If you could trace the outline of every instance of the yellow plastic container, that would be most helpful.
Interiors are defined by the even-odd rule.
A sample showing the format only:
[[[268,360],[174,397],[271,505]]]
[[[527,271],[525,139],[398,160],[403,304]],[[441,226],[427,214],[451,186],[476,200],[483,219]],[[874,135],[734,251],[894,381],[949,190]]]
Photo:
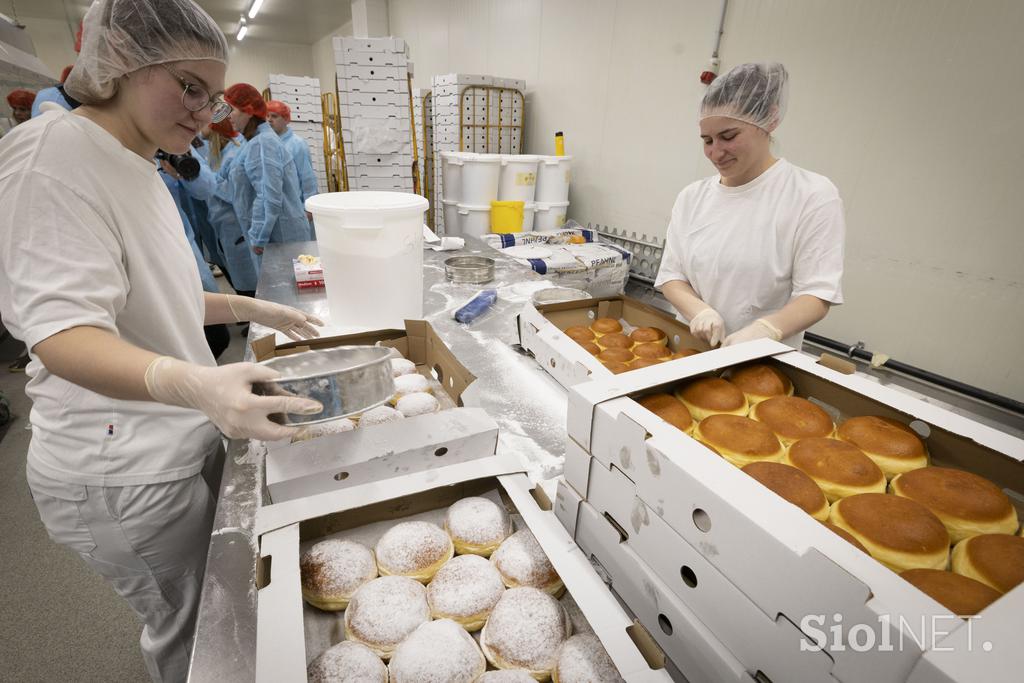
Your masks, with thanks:
[[[491,232],[501,234],[521,232],[524,218],[524,201],[491,201]]]

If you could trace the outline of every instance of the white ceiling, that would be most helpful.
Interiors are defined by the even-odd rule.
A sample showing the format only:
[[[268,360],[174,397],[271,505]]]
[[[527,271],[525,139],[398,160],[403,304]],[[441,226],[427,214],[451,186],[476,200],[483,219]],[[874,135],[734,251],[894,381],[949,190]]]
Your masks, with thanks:
[[[351,5],[349,0],[265,0],[263,6],[255,19],[250,21],[250,27],[245,40],[266,40],[311,45],[351,19]],[[76,24],[85,14],[91,0],[0,0],[0,12],[12,17],[57,19]],[[232,41],[237,30],[239,16],[248,10],[252,0],[196,0],[198,4],[208,12]]]

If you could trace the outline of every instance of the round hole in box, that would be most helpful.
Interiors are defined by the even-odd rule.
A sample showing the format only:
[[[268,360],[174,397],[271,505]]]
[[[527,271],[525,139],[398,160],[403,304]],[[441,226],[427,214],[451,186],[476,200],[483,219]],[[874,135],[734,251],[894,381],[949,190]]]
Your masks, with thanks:
[[[439,382],[443,382],[444,376],[443,371],[439,365],[435,365],[431,370],[431,376]]]
[[[679,335],[674,335],[673,340],[673,344],[677,349],[681,343],[681,339]]]
[[[336,474],[335,474],[333,478],[338,481],[346,480],[349,476],[349,472],[343,471]]]
[[[707,533],[711,527],[711,520],[709,515],[703,509],[697,508],[692,512],[692,518],[695,525],[700,531]]]
[[[673,631],[672,625],[669,619],[663,614],[658,614],[658,622],[659,626],[663,632],[667,635],[672,635]]]
[[[436,457],[440,457],[445,455],[448,451],[447,447],[441,447],[436,450],[435,450],[434,454]]]
[[[556,362],[554,358],[551,358],[549,361],[550,366],[553,368],[557,367],[556,366]]]
[[[697,577],[691,568],[685,565],[681,567],[680,572],[681,578],[688,587],[693,588],[697,587]]]
[[[373,57],[369,57],[368,60],[368,61],[373,62]]]
[[[380,163],[381,161],[381,159],[379,158],[377,158],[377,162]]]
[[[374,96],[370,99],[374,102],[376,102],[377,98]],[[379,158],[378,161],[380,161]]]
[[[370,71],[371,76],[375,74],[375,71],[373,70]]]
[[[454,378],[450,376],[449,375],[448,381],[449,387],[452,388],[454,387]]]
[[[920,420],[914,420],[908,426],[919,436],[923,439],[927,439],[930,435],[930,425]]]

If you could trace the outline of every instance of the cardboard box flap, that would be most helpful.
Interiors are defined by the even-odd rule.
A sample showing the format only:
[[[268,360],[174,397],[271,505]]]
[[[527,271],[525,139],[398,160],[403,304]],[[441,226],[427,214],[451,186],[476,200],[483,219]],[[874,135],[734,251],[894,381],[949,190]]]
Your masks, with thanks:
[[[262,538],[260,546],[260,560],[263,570],[261,578],[262,587],[257,592],[257,619],[270,613],[270,605],[302,603],[300,583],[297,576],[299,570],[297,554],[299,531],[299,525],[294,523],[282,529],[280,533]],[[301,609],[283,614],[275,614],[275,629],[257,628],[256,663],[257,681],[271,683],[293,680],[292,673],[296,671],[304,671],[306,666],[305,655],[304,627]],[[275,556],[279,557],[278,563],[272,562]]]

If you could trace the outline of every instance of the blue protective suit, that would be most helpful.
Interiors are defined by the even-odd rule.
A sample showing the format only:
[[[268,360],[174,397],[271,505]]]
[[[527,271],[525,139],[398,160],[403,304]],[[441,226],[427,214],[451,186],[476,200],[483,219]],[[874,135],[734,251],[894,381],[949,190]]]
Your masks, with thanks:
[[[37,93],[31,109],[31,117],[34,118],[42,113],[40,110],[40,105],[45,102],[53,102],[70,111],[73,108],[63,95],[56,85],[42,89]]]
[[[196,260],[199,274],[204,292],[219,293],[219,289],[212,273],[207,263],[203,257],[196,242],[194,233],[190,222],[182,207],[182,201],[183,193],[180,181],[170,176],[159,168],[159,173],[174,200],[183,224],[188,239]]]
[[[206,203],[209,220],[213,228],[218,246],[224,259],[224,267],[236,291],[255,291],[257,284],[258,275],[249,243],[235,213],[232,201],[232,188],[229,179],[232,166],[237,160],[246,142],[242,142],[241,146],[228,143],[221,152],[221,165],[218,171],[213,171],[206,159],[200,156],[200,175],[192,181],[182,181],[182,185],[190,196]]]
[[[218,242],[215,230],[209,218],[208,208],[205,202],[189,193],[185,193],[182,198],[182,206],[192,225],[196,238],[196,242],[206,259],[222,268],[226,266],[223,252]],[[204,159],[208,159],[209,143],[203,139],[203,147],[190,149],[191,155],[202,163]]]
[[[311,239],[311,227],[305,216],[295,164],[278,136],[267,122],[260,124],[254,137],[247,141],[230,167],[229,173],[234,209],[240,224],[246,232],[250,247],[265,247],[268,242],[306,241]]]
[[[287,128],[280,138],[294,161],[300,182],[301,197],[304,205],[306,199],[319,193],[317,179],[312,164],[308,145],[304,139],[296,135],[291,129]]]

